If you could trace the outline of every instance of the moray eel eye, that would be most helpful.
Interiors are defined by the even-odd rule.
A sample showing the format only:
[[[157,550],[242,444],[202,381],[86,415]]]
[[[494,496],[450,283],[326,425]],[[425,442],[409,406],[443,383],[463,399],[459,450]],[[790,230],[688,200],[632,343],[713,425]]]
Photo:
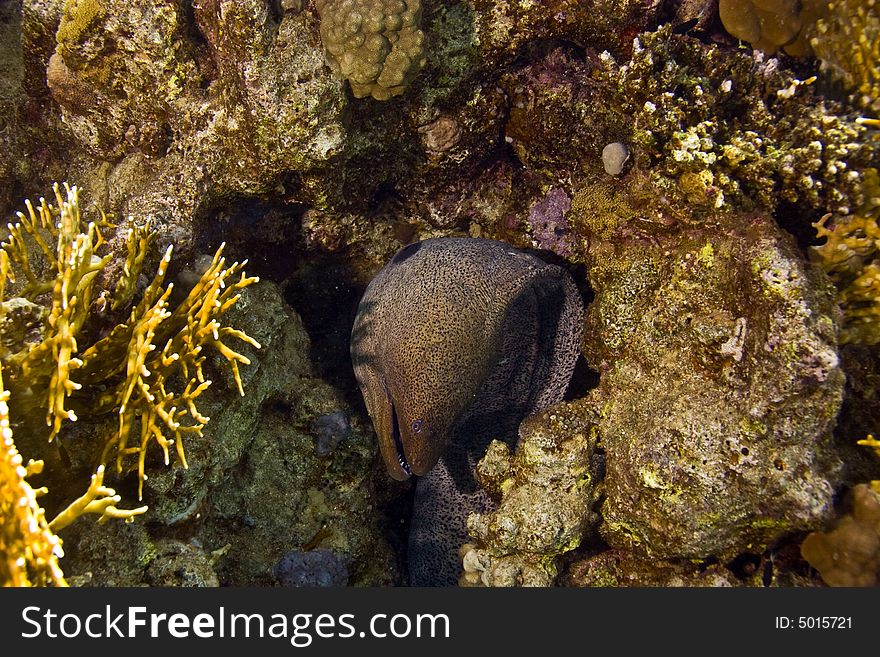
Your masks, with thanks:
[[[422,429],[423,422],[420,418],[413,421],[411,426],[412,432],[416,434],[421,433]]]

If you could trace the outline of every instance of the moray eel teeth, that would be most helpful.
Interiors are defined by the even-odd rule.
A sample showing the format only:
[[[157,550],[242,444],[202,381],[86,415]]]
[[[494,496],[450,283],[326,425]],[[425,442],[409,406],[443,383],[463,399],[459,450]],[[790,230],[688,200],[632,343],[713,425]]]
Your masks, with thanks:
[[[394,446],[397,453],[397,463],[406,478],[410,477],[413,473],[405,454],[404,446],[401,439],[400,430],[397,415],[393,403],[389,400],[391,407],[391,414],[392,420],[391,427],[391,432]]]

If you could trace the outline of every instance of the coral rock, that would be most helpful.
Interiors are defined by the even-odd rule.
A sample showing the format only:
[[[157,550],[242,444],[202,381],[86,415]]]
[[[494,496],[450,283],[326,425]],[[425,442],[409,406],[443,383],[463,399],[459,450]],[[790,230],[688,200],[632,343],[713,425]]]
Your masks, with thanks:
[[[502,496],[498,508],[484,514],[472,514],[468,519],[468,531],[476,543],[464,546],[461,551],[464,571],[461,580],[462,585],[505,586],[548,586],[556,575],[556,558],[575,548],[597,519],[591,508],[598,497],[598,470],[594,458],[597,416],[585,401],[560,404],[527,419],[520,425],[520,440],[515,456],[511,456],[505,445],[497,441],[492,443],[478,466],[477,477],[492,493]]]
[[[658,558],[732,557],[743,551],[759,551],[791,531],[815,528],[829,517],[840,465],[829,437],[842,401],[844,380],[836,350],[837,311],[832,290],[803,260],[792,240],[766,219],[741,217],[714,228],[711,238],[700,230],[684,231],[653,244],[640,238],[591,247],[590,281],[597,295],[587,314],[585,356],[603,374],[596,395],[608,401],[602,406],[601,439],[607,458],[601,533],[613,547],[633,549]]]
[[[295,551],[287,552],[274,568],[274,575],[282,586],[289,587],[316,587],[347,586],[349,577],[346,563],[348,559],[344,556],[327,549],[316,549],[311,551]]]
[[[385,100],[401,94],[412,79],[425,66],[424,35],[421,29],[421,0],[317,0],[316,5],[321,18],[320,31],[328,62],[336,73],[349,81],[354,95],[358,98],[370,96],[378,100]]]

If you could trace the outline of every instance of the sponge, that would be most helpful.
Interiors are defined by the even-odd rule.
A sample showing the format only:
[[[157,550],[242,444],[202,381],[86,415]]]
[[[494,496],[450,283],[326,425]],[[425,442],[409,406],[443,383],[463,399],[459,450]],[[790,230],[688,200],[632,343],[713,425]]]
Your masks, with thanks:
[[[818,571],[824,582],[830,586],[875,586],[880,584],[880,495],[865,484],[859,484],[853,488],[853,508],[851,513],[844,516],[835,529],[827,533],[813,532],[801,544],[801,555]]]

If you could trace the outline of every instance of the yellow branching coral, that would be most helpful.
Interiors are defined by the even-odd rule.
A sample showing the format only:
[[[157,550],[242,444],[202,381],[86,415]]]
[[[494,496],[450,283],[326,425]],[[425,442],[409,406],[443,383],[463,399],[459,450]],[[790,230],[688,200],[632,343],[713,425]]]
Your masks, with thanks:
[[[0,466],[0,586],[23,586],[42,585],[67,586],[57,559],[63,556],[60,538],[53,532],[46,520],[44,511],[37,500],[38,496],[45,493],[45,489],[34,489],[27,481],[27,476],[39,474],[44,464],[40,461],[32,461],[25,465],[15,446],[8,416],[8,405],[9,393],[3,387],[0,374]]]
[[[827,15],[817,22],[810,42],[817,55],[842,81],[847,88],[855,92],[854,101],[864,109],[875,113],[880,112],[880,6],[876,0],[837,0],[829,3]]]
[[[813,249],[814,255],[839,289],[839,301],[844,312],[844,322],[840,336],[841,343],[853,343],[874,344],[880,343],[880,224],[880,181],[876,170],[870,169],[865,175],[865,194],[868,200],[859,212],[836,221],[832,228],[826,224],[832,215],[827,215],[812,225],[818,230],[818,237],[826,239],[826,243]]]
[[[237,263],[225,268],[221,245],[209,267],[184,301],[174,310],[168,310],[168,300],[173,286],[161,287],[171,255],[171,246],[165,253],[156,276],[139,305],[132,311],[128,343],[124,353],[119,351],[120,336],[128,327],[121,324],[104,340],[96,344],[83,354],[83,359],[100,367],[104,360],[102,354],[125,356],[125,379],[116,392],[113,405],[119,408],[119,430],[108,443],[107,448],[115,447],[117,470],[122,471],[125,456],[137,455],[139,479],[142,493],[147,446],[154,439],[164,452],[166,465],[169,461],[169,447],[174,444],[181,463],[187,468],[183,439],[186,434],[201,435],[203,427],[210,420],[198,411],[195,401],[212,382],[203,376],[204,346],[212,346],[228,361],[240,395],[244,394],[237,363],[250,364],[250,360],[224,343],[223,337],[234,337],[259,348],[259,343],[243,332],[220,324],[218,318],[239,300],[238,291],[257,280],[241,274],[238,280],[232,280],[246,263]],[[178,394],[170,391],[169,379],[179,373],[186,382],[184,390]],[[137,445],[130,445],[132,433],[139,423],[140,433]],[[94,376],[94,371],[85,367],[84,376]],[[162,350],[154,354],[157,345],[165,343]]]
[[[58,434],[63,420],[76,420],[75,412],[65,408],[65,399],[81,386],[70,378],[70,373],[83,365],[82,360],[73,356],[77,351],[76,337],[87,318],[96,276],[112,259],[112,255],[98,257],[95,251],[105,243],[97,224],[89,223],[83,231],[76,188],[66,187],[67,200],[63,199],[57,184],[54,189],[57,202],[57,210],[42,198],[37,212],[30,202],[26,200],[27,214],[18,213],[19,223],[8,225],[9,238],[1,247],[6,256],[0,266],[5,279],[16,282],[9,262],[14,262],[28,280],[20,295],[32,299],[49,290],[52,294],[48,322],[48,332],[38,345],[20,352],[6,362],[21,370],[23,378],[35,383],[49,374],[49,381],[46,390],[48,401],[47,423],[51,428],[50,441]],[[24,235],[29,235],[54,272],[54,277],[43,280],[34,270],[29,253],[31,248]],[[46,239],[54,239],[57,245],[53,251]]]
[[[128,305],[134,296],[137,279],[142,270],[144,259],[155,236],[150,229],[149,219],[144,227],[136,226],[128,230],[126,241],[128,250],[122,273],[114,292],[112,302],[112,309],[117,310]]]
[[[127,510],[117,509],[116,504],[122,499],[115,490],[104,485],[103,481],[105,469],[101,464],[91,479],[89,487],[83,495],[75,500],[55,517],[49,524],[49,529],[54,532],[58,532],[69,525],[79,517],[86,514],[96,514],[100,516],[98,521],[101,525],[109,519],[121,519],[127,522],[131,522],[135,516],[146,513],[147,507],[143,506],[135,509]]]
[[[154,236],[147,226],[132,228],[127,234],[127,254],[114,292],[99,289],[98,275],[113,260],[100,230],[111,226],[102,214],[99,222],[82,222],[77,189],[65,186],[66,199],[55,185],[56,206],[42,200],[37,208],[27,201],[27,213],[19,213],[19,222],[9,226],[9,237],[0,250],[0,360],[9,369],[14,401],[16,388],[23,391],[22,400],[37,399],[36,407],[45,409],[50,441],[79,414],[99,415],[112,412],[118,413],[118,429],[106,439],[96,460],[101,463],[86,494],[74,502],[53,521],[53,528],[60,529],[82,513],[100,513],[102,518],[131,516],[144,512],[145,507],[128,511],[117,509],[118,496],[103,484],[104,466],[112,462],[121,473],[134,458],[142,492],[148,448],[155,441],[169,463],[169,449],[172,445],[185,468],[184,436],[200,435],[208,419],[197,408],[196,399],[212,384],[203,371],[207,347],[211,347],[227,361],[240,394],[244,394],[238,366],[251,361],[229,345],[231,337],[259,348],[257,341],[241,331],[222,325],[219,318],[240,299],[239,291],[259,279],[244,275],[245,262],[227,266],[220,246],[207,270],[180,305],[170,308],[172,285],[163,283],[173,250],[169,245],[153,279],[133,306],[137,279]],[[89,321],[108,311],[129,309],[126,319],[109,329],[88,330]],[[89,346],[79,344],[88,334],[105,336]],[[8,300],[4,297],[9,285],[18,296]],[[50,305],[47,312],[40,312],[41,303]]]
[[[880,442],[873,435],[869,434],[865,439],[857,441],[857,444],[871,448],[879,459],[880,457]],[[869,484],[873,491],[880,494],[880,480],[873,480]]]
[[[62,539],[56,534],[83,514],[98,514],[100,524],[114,517],[130,522],[136,516],[146,512],[147,506],[129,510],[118,509],[116,505],[121,499],[113,489],[103,485],[104,465],[100,466],[85,494],[73,502],[50,522],[46,521],[45,512],[36,499],[48,492],[46,488],[33,489],[26,477],[42,473],[45,462],[31,460],[25,467],[14,442],[8,416],[9,392],[4,389],[0,365],[0,439],[3,443],[0,453],[0,586],[67,586],[58,561],[63,556]]]

